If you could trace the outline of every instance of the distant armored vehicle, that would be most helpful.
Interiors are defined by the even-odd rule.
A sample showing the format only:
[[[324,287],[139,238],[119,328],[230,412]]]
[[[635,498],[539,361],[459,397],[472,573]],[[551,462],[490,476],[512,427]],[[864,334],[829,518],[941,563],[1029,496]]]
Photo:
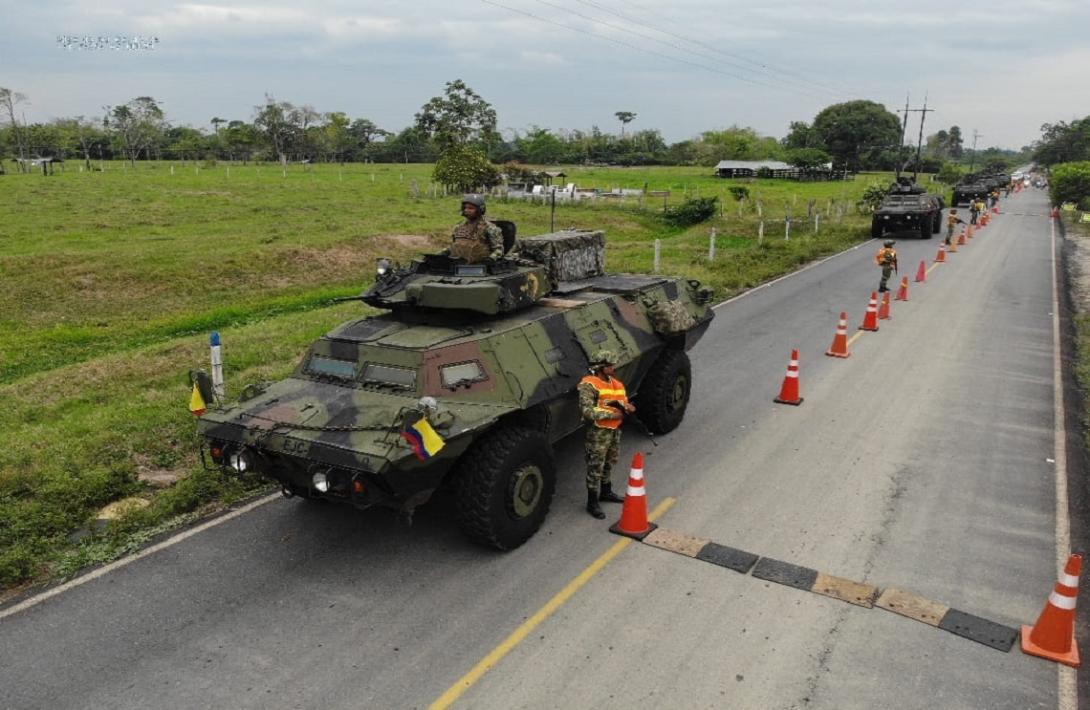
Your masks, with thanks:
[[[680,425],[690,398],[692,375],[687,352],[702,336],[712,319],[711,291],[697,282],[652,275],[605,274],[603,232],[569,231],[527,238],[515,247],[514,224],[500,222],[508,252],[498,261],[474,264],[442,254],[425,255],[403,268],[381,259],[376,283],[358,299],[389,312],[346,322],[312,344],[289,379],[245,390],[239,401],[210,407],[198,423],[209,459],[227,471],[255,471],[278,483],[286,496],[343,503],[362,509],[378,505],[409,515],[443,486],[455,490],[460,528],[474,541],[505,550],[519,546],[536,532],[547,514],[557,481],[552,444],[582,427],[576,387],[588,370],[588,357],[604,348],[620,354],[618,373],[634,396],[641,425],[660,435]]]
[[[872,216],[871,236],[878,239],[887,234],[906,232],[914,232],[927,239],[941,229],[942,211],[945,205],[943,200],[940,196],[929,193],[906,177],[901,177],[893,184],[890,192]]]

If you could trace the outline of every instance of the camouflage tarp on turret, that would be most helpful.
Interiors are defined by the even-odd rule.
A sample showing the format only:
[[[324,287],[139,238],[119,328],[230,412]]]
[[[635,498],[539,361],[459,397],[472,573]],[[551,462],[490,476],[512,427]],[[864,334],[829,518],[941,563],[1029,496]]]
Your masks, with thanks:
[[[605,270],[605,237],[602,231],[570,230],[526,238],[520,241],[520,252],[521,256],[546,265],[550,277],[554,283],[564,281],[576,281],[604,274]]]

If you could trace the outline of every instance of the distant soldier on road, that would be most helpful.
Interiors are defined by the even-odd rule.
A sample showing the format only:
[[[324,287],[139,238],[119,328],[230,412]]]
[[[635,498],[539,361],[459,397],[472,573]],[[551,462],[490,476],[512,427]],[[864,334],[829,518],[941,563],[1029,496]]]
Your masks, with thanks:
[[[975,198],[970,201],[970,225],[976,225],[980,212],[980,204]]]
[[[591,373],[583,378],[577,388],[582,416],[586,424],[585,448],[587,497],[586,509],[589,514],[598,519],[604,519],[605,515],[598,502],[622,503],[623,499],[612,491],[611,479],[612,471],[618,459],[621,434],[620,428],[625,414],[635,412],[635,407],[629,403],[624,385],[615,375],[615,368],[618,363],[618,356],[610,350],[602,350],[594,354],[590,362]]]
[[[488,259],[500,259],[504,253],[504,242],[502,232],[498,226],[484,219],[486,209],[484,199],[479,195],[465,195],[461,204],[462,214],[467,220],[454,228],[452,235],[452,243],[448,253],[452,256],[465,259],[470,263],[480,263]]]
[[[965,222],[957,216],[957,209],[951,209],[947,219],[947,233],[945,239],[945,244],[950,245],[952,241],[954,230],[957,224],[965,224]]]
[[[895,241],[891,239],[885,241],[883,248],[875,255],[876,263],[882,268],[882,275],[879,288],[879,292],[885,292],[889,290],[887,286],[888,281],[892,273],[898,270],[897,253],[894,247]]]

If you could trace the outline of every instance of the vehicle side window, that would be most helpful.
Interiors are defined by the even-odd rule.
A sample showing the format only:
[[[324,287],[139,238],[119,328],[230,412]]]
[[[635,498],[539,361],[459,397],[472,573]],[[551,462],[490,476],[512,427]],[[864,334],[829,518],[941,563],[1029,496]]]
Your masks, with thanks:
[[[350,380],[355,378],[356,362],[335,359],[319,355],[313,355],[310,360],[307,366],[307,371],[312,374],[337,377],[341,379]]]
[[[416,371],[408,368],[372,363],[367,363],[364,367],[362,377],[364,383],[372,383],[393,385],[410,389],[415,387],[416,381]]]
[[[445,365],[440,367],[441,382],[443,387],[453,389],[461,385],[466,385],[488,379],[484,369],[478,361],[470,361]]]

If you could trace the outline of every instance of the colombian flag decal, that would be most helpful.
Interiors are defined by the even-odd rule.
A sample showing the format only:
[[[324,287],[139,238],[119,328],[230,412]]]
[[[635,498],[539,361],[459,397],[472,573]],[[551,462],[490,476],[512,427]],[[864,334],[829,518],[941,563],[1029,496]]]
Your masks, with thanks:
[[[445,441],[432,427],[425,417],[421,417],[414,423],[406,427],[401,433],[402,437],[409,443],[415,454],[421,461],[425,461],[437,454],[445,445]]]

